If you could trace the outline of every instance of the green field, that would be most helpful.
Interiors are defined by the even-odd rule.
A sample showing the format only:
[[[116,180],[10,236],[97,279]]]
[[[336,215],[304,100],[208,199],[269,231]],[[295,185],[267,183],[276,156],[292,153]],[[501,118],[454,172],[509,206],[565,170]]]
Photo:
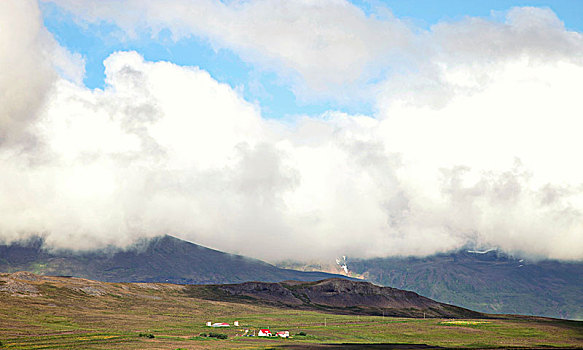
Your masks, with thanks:
[[[338,315],[261,306],[204,300],[188,296],[182,286],[157,284],[113,284],[63,278],[38,277],[38,280],[27,280],[15,285],[10,292],[0,290],[0,339],[3,349],[175,349],[227,348],[267,348],[313,344],[370,343],[425,344],[431,346],[465,348],[549,348],[554,347],[583,348],[583,322],[566,321],[538,318],[514,317],[473,320],[420,319]],[[246,329],[251,331],[267,327],[273,331],[288,330],[293,335],[303,331],[307,336],[295,336],[291,339],[269,339],[236,336]],[[236,320],[240,321],[240,326],[226,329],[212,329],[205,326],[206,321],[232,323]],[[211,332],[228,334],[225,340],[199,336]],[[154,338],[145,337],[151,334]]]

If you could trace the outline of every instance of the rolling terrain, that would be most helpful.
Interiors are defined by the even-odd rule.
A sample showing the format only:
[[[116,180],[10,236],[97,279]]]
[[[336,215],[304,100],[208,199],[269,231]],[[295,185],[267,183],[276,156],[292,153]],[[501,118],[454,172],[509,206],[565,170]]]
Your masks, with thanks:
[[[495,250],[483,252],[463,250],[446,254],[440,254],[423,258],[403,257],[349,261],[349,267],[352,272],[365,276],[368,280],[381,285],[410,290],[435,300],[487,313],[521,314],[583,320],[583,263],[573,263],[547,260],[543,261],[530,261],[526,259],[516,258]]]
[[[462,250],[455,252],[420,258],[393,258],[358,260],[349,260],[348,265],[350,272],[377,284],[412,291],[437,301],[487,313],[519,314],[583,320],[583,264],[554,261],[533,261],[512,257],[495,250],[484,252]],[[107,250],[81,253],[45,250],[41,238],[10,245],[0,245],[0,272],[31,271],[39,274],[72,276],[108,282],[163,282],[185,284],[200,284],[237,283],[250,281],[279,282],[288,280],[305,281],[316,281],[340,276],[335,274],[313,271],[299,271],[276,267],[261,261],[210,249],[169,236],[160,236],[126,250]],[[304,267],[300,264],[287,264],[286,266],[299,269]]]
[[[204,247],[167,235],[147,240],[127,250],[113,249],[87,252],[55,251],[45,249],[42,239],[38,238],[9,245],[0,245],[0,272],[31,271],[38,274],[72,276],[108,282],[162,282],[188,284],[231,283],[259,280],[266,281],[278,281],[289,280],[312,281],[341,276],[322,272],[305,272],[279,268],[259,260],[225,253]]]
[[[213,286],[180,285],[163,283],[108,283],[76,278],[42,276],[26,272],[0,275],[0,347],[7,349],[132,349],[287,348],[295,349],[314,348],[436,348],[440,347],[471,348],[583,348],[583,322],[530,317],[506,316],[455,319],[439,317],[424,318],[353,315],[340,315],[329,310],[292,308],[276,303],[290,298],[279,294],[277,287],[271,291],[268,286],[248,284]],[[400,307],[431,308],[434,302],[411,293],[375,287],[367,283],[333,280],[312,283],[290,282],[278,284],[294,295],[307,294],[312,304],[348,305],[377,300],[375,295],[381,295]],[[249,333],[268,326],[273,331],[289,329],[292,339],[241,337],[246,329]],[[207,321],[232,323],[239,320],[240,327],[210,328],[205,326]],[[217,286],[223,291],[210,297],[204,293],[216,291]]]

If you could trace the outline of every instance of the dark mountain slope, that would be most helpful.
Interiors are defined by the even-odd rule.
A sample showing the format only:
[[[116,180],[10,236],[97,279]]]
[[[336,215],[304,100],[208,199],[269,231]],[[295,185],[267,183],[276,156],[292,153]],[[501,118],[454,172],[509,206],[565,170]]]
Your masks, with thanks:
[[[470,318],[482,318],[483,314],[462,308],[437,302],[413,292],[387,287],[380,287],[367,282],[353,281],[337,278],[313,282],[286,281],[278,283],[252,282],[237,284],[194,286],[188,286],[187,293],[191,296],[204,299],[235,302],[260,303],[280,307],[292,307],[296,309],[326,311],[331,313],[415,317]]]
[[[69,251],[54,252],[43,249],[43,240],[38,238],[12,245],[0,245],[0,272],[30,271],[39,274],[72,276],[108,282],[165,282],[185,284],[222,283],[235,283],[253,280],[272,281],[292,280],[311,281],[340,276],[321,272],[304,272],[279,268],[259,260],[229,254],[207,248],[169,236],[161,236],[142,243],[132,249],[99,251],[80,253]]]
[[[573,319],[583,319],[583,263],[571,263],[555,261],[543,261],[533,262],[509,256],[495,250],[483,253],[478,253],[465,250],[447,254],[440,254],[423,258],[390,258],[350,261],[349,268],[356,273],[363,274],[371,281],[378,284],[411,290],[433,299],[488,313],[504,313],[534,315]]]

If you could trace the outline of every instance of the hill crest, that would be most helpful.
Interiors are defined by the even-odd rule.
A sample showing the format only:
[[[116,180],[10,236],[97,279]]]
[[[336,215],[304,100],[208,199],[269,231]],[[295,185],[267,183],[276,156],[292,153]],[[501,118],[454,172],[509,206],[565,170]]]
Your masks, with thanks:
[[[269,281],[297,280],[310,281],[343,276],[320,272],[303,272],[277,267],[262,261],[238,255],[229,254],[205,247],[170,236],[166,235],[143,241],[134,247],[123,249],[112,249],[84,252],[78,252],[67,250],[44,250],[42,239],[38,238],[9,245],[0,245],[0,272],[31,271],[39,274],[72,276],[108,282],[165,282],[183,284],[234,283],[256,280]]]

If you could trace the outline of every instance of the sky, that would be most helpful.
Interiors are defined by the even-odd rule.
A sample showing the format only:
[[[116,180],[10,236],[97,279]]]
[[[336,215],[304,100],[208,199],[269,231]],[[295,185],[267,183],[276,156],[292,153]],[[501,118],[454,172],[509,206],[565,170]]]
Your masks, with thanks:
[[[580,161],[583,102],[583,1],[423,1],[271,0],[3,0],[0,5],[0,240],[10,242],[41,234],[50,247],[87,250],[109,246],[129,246],[142,237],[169,234],[210,247],[272,261],[328,259],[344,255],[363,258],[403,255],[421,256],[466,247],[497,248],[526,257],[583,260],[583,166]]]

